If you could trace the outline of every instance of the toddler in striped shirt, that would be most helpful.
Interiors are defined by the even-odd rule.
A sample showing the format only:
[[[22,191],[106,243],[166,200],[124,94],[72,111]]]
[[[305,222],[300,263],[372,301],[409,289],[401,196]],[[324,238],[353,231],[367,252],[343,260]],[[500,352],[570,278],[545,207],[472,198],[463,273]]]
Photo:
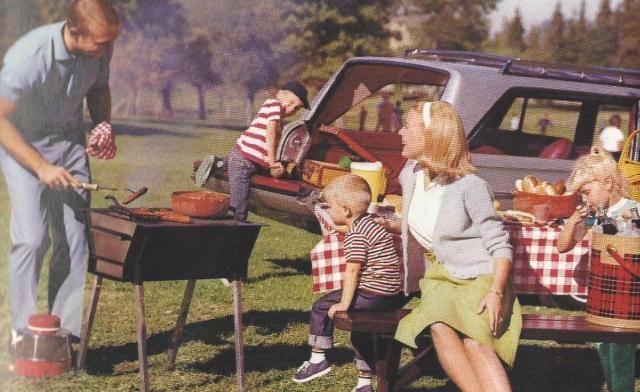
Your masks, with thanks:
[[[392,236],[367,213],[371,198],[371,191],[367,182],[361,177],[349,174],[334,179],[323,190],[323,197],[329,215],[337,227],[346,227],[346,233],[344,243],[347,266],[343,282],[342,289],[328,293],[314,302],[311,314],[309,344],[312,348],[311,358],[300,366],[293,378],[294,382],[303,383],[328,373],[332,368],[325,356],[325,351],[332,347],[334,325],[332,319],[336,311],[357,310],[384,310],[398,308],[406,303],[406,298],[401,292],[401,282],[400,261],[395,249]],[[373,341],[370,335],[353,332],[351,338],[355,353],[355,360],[359,375],[354,392],[371,392],[371,367],[373,363]]]

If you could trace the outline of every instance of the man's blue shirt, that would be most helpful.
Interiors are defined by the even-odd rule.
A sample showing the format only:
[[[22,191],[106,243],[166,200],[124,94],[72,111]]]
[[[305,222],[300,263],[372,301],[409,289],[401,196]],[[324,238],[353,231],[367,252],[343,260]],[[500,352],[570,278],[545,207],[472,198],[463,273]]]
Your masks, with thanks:
[[[50,135],[61,134],[73,134],[76,138],[82,134],[82,119],[83,101],[89,90],[108,88],[110,52],[97,59],[92,59],[87,56],[70,54],[63,40],[63,29],[65,21],[36,28],[15,42],[5,55],[3,68],[0,72],[0,96],[16,103],[16,110],[9,118],[26,140],[31,142]]]

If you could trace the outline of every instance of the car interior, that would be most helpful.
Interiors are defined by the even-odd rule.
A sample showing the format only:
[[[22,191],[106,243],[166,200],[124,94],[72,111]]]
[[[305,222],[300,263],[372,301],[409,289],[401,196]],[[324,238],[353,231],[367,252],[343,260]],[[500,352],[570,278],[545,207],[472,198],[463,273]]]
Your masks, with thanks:
[[[578,96],[574,93],[518,88],[507,92],[494,106],[472,131],[469,138],[470,148],[473,153],[495,155],[505,155],[571,160],[588,153],[592,144],[596,141],[599,133],[609,122],[612,117],[618,115],[621,119],[621,130],[628,136],[637,105],[635,100],[624,97],[617,98],[609,96],[605,97],[592,94]]]

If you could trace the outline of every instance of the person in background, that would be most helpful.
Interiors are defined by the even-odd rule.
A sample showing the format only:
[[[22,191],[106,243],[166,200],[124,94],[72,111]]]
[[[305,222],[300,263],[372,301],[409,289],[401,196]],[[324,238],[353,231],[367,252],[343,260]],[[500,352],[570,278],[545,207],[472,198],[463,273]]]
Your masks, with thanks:
[[[621,129],[622,120],[619,114],[613,114],[609,120],[609,125],[603,128],[598,135],[598,142],[600,146],[611,154],[617,162],[619,160],[623,144],[625,137],[623,132]]]
[[[431,335],[441,365],[453,382],[463,391],[510,391],[510,383],[502,361],[511,367],[514,363],[522,322],[520,309],[510,282],[512,251],[508,234],[503,228],[501,219],[494,209],[490,192],[486,182],[474,174],[476,170],[472,165],[462,121],[452,105],[444,101],[417,103],[407,114],[405,127],[400,130],[403,145],[402,154],[408,161],[398,177],[403,189],[402,221],[382,220],[387,229],[401,233],[404,253],[416,256],[427,252],[431,261],[420,284],[421,302],[412,312],[400,321],[395,338],[408,346],[417,348],[416,340],[428,329]]]
[[[395,116],[395,110],[393,105],[390,99],[390,93],[386,91],[381,91],[381,100],[377,107],[377,123],[374,131],[389,132],[394,132]]]
[[[280,177],[284,172],[284,167],[282,163],[275,160],[276,148],[278,142],[277,138],[282,129],[282,119],[294,115],[301,107],[309,108],[308,95],[306,88],[300,83],[296,81],[289,81],[278,90],[274,98],[265,101],[248,129],[244,131],[237,141],[228,158],[228,170],[230,190],[230,205],[235,211],[235,220],[246,221],[248,213],[248,203],[250,179],[260,168],[270,170],[272,177]]]
[[[307,382],[328,373],[332,369],[324,353],[332,347],[334,327],[332,319],[336,311],[357,310],[381,310],[399,308],[408,300],[401,293],[401,284],[400,261],[395,249],[391,235],[366,212],[371,200],[371,191],[367,182],[357,175],[346,174],[331,181],[323,190],[323,196],[328,208],[327,212],[337,227],[343,227],[347,229],[344,241],[345,255],[347,265],[342,289],[330,292],[313,303],[311,316],[309,342],[312,347],[311,357],[299,367],[293,379],[297,383]],[[359,375],[354,392],[372,392],[371,381],[372,367],[374,363],[373,340],[369,334],[352,333],[351,341],[356,352],[355,360]]]
[[[84,209],[89,207],[88,191],[77,189],[81,182],[89,182],[90,176],[87,153],[100,159],[112,159],[116,152],[114,136],[110,126],[111,98],[109,84],[109,66],[114,42],[119,34],[121,23],[115,10],[107,0],[72,0],[68,6],[66,21],[39,27],[23,36],[7,51],[0,75],[0,165],[5,177],[11,203],[11,248],[9,258],[9,288],[12,324],[12,348],[20,340],[20,330],[27,328],[28,318],[37,312],[37,289],[43,258],[51,242],[53,246],[50,264],[48,292],[48,311],[61,317],[61,326],[77,337],[80,330],[88,256],[87,229]],[[101,137],[91,136],[88,149],[83,121],[83,104],[85,97],[92,122],[102,126]]]
[[[394,123],[395,129],[393,130],[397,131],[402,128],[403,108],[402,110],[401,100],[397,100],[395,103],[394,109],[395,121],[395,125]]]
[[[547,131],[547,128],[553,126],[553,124],[546,114],[541,118],[540,118],[537,124],[539,131],[540,135],[546,135]]]
[[[598,146],[593,146],[590,154],[580,157],[576,162],[573,170],[567,182],[567,191],[581,195],[584,204],[578,206],[573,214],[567,219],[559,237],[557,248],[559,252],[563,253],[570,250],[587,235],[587,229],[584,222],[590,211],[594,211],[599,204],[606,206],[608,216],[615,219],[631,208],[640,207],[638,203],[628,198],[628,184],[615,159],[607,152]],[[635,391],[635,368],[636,344],[598,343],[597,348],[609,392],[620,392]]]

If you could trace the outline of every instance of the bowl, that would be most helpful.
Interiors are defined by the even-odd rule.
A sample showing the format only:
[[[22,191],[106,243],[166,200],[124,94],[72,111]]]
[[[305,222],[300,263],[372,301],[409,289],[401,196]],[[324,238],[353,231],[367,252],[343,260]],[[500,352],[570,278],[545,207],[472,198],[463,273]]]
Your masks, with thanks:
[[[544,195],[533,193],[514,191],[513,208],[515,210],[527,212],[533,214],[539,209],[534,206],[543,205],[548,206],[548,218],[553,219],[566,218],[572,215],[576,208],[578,203],[578,197],[576,194],[558,195]]]
[[[171,205],[173,210],[178,213],[192,217],[201,218],[219,218],[225,216],[229,209],[229,196],[222,193],[210,191],[176,191],[171,194]]]

